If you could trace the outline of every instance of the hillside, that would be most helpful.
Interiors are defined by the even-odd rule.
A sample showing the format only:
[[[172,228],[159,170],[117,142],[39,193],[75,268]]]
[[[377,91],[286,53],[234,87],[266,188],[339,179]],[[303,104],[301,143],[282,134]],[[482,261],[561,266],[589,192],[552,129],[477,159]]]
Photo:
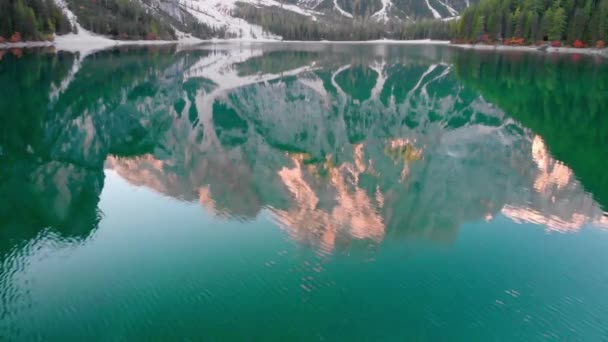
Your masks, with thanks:
[[[51,40],[54,34],[63,34],[84,29],[113,39],[130,40],[174,40],[183,32],[201,39],[221,38],[255,40],[358,40],[393,39],[455,39],[462,42],[515,42],[519,44],[530,44],[542,41],[560,41],[571,45],[586,46],[603,45],[608,39],[608,0],[484,0],[480,2],[467,0],[102,0],[0,0],[0,42],[11,40]]]
[[[51,0],[0,0],[0,44],[5,40],[44,40],[54,33],[66,33],[72,30],[69,22],[57,5]],[[20,34],[15,35],[16,31]]]
[[[253,39],[282,37],[291,40],[360,40],[384,38],[402,39],[406,38],[403,32],[406,26],[422,19],[440,19],[445,20],[455,18],[471,4],[467,0],[304,0],[179,0],[180,6],[212,28],[225,28],[228,37],[237,37]]]
[[[115,39],[159,39],[170,40],[175,39],[178,32],[185,32],[202,39],[217,38],[311,40],[360,40],[386,38],[405,39],[429,37],[436,38],[447,38],[448,20],[455,18],[470,5],[469,0],[159,0],[90,0],[53,0],[0,0],[0,35],[7,39],[19,31],[23,40],[40,40],[50,38],[54,34],[61,34],[82,29]],[[429,24],[430,19],[441,19]]]

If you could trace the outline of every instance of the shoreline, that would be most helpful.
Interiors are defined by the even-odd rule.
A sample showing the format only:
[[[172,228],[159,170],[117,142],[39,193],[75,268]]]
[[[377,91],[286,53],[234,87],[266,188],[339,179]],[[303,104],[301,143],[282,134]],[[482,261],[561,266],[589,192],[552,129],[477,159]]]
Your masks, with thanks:
[[[210,44],[232,44],[236,43],[249,44],[277,44],[281,43],[296,44],[362,44],[427,45],[449,45],[450,41],[434,40],[427,39],[419,40],[393,40],[387,39],[360,41],[330,41],[326,40],[314,41],[283,40],[265,39],[212,39],[206,40],[190,37],[184,39],[170,40],[116,40],[101,36],[93,35],[66,34],[68,35],[57,36],[54,41],[30,41],[15,43],[0,43],[0,49],[51,47],[55,47],[58,51],[69,51],[73,52],[85,50],[100,50],[113,47],[122,46],[131,46],[162,45],[174,44],[183,45]]]
[[[78,40],[62,39],[60,35],[55,41],[30,41],[15,43],[0,43],[0,50],[4,49],[25,48],[54,47],[58,50],[65,51],[75,51],[82,47],[87,47],[100,49],[118,46],[141,45],[156,45],[179,44],[196,44],[201,42],[191,42],[176,40],[172,41],[162,40],[114,40],[110,39],[97,41],[98,40]]]
[[[562,47],[549,47],[543,51],[536,46],[518,46],[496,45],[472,44],[455,44],[451,43],[448,45],[460,49],[484,51],[495,51],[499,52],[508,51],[517,51],[541,53],[564,54],[579,54],[592,55],[608,58],[608,48],[601,49],[593,48],[584,48]]]
[[[202,43],[278,43],[301,44],[374,44],[417,45],[449,45],[451,41],[426,39],[414,40],[403,40],[381,39],[375,40],[353,41],[341,41],[319,40],[315,41],[299,40],[272,40],[260,39],[262,40],[240,39],[221,39],[203,40]]]
[[[443,45],[466,50],[493,51],[497,52],[514,51],[561,54],[579,54],[592,55],[608,58],[608,48],[601,49],[593,48],[553,47],[548,47],[545,51],[538,50],[538,46],[516,46],[473,44],[454,44],[449,41],[425,39],[417,40],[397,40],[385,39],[361,41],[331,41],[327,40],[311,41],[264,39],[213,39],[203,40],[182,34],[177,40],[116,40],[86,32],[82,34],[69,34],[56,37],[54,41],[34,41],[14,43],[0,43],[0,49],[52,47],[59,51],[80,52],[85,54],[114,47],[125,46],[146,46],[175,44],[180,45],[221,44],[324,44],[339,44],[368,45],[380,44],[403,45]]]
[[[174,40],[116,40],[92,33],[81,28],[78,34],[71,33],[64,35],[56,36],[53,41],[28,41],[16,43],[0,43],[0,50],[14,49],[54,47],[58,51],[79,52],[85,56],[93,52],[119,46],[143,46],[166,45],[174,44],[179,45],[191,45],[203,43],[203,40],[178,32],[178,39]]]

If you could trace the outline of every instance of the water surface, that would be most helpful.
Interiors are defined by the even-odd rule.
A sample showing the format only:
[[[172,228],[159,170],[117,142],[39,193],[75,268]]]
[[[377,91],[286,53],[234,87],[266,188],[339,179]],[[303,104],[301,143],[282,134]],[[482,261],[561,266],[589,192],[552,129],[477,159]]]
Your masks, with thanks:
[[[87,56],[39,51],[2,52],[0,63],[0,334],[1,340],[137,340],[180,339],[233,340],[608,340],[608,176],[604,170],[608,159],[608,65],[604,60],[585,57],[518,53],[501,54],[455,50],[447,47],[324,44],[274,45],[218,45],[182,50],[171,47],[133,48],[99,52]]]

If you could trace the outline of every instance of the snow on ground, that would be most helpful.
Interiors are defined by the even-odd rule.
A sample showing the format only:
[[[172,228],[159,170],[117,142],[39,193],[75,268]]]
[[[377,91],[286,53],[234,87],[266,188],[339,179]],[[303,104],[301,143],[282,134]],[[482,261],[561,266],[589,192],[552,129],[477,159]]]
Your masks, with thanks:
[[[548,47],[546,51],[539,51],[537,46],[517,46],[495,45],[490,45],[478,44],[474,45],[468,44],[450,44],[450,46],[466,49],[501,51],[521,51],[541,53],[554,53],[577,54],[595,55],[608,58],[608,48],[604,49],[590,48],[582,48],[562,47],[556,48],[552,47]]]
[[[63,11],[72,26],[75,27],[78,33],[72,33],[57,37],[54,45],[60,50],[65,50],[75,52],[80,52],[81,58],[83,58],[88,54],[96,50],[106,48],[115,44],[111,39],[97,35],[83,28],[78,22],[76,15],[69,9],[65,0],[55,0],[56,5]]]
[[[445,18],[442,18],[441,21],[449,21],[461,19],[460,18],[459,14],[458,16],[449,17]]]
[[[322,15],[322,13],[316,11],[305,9],[299,6],[287,4],[284,4],[278,1],[274,0],[236,0],[236,2],[242,2],[249,3],[253,4],[257,6],[264,6],[271,7],[273,6],[280,7],[285,10],[291,11],[305,16],[314,17],[317,15]],[[230,1],[232,0],[227,0]]]
[[[242,39],[280,39],[280,37],[266,32],[258,25],[251,24],[242,19],[231,16],[234,10],[235,10],[238,2],[249,4],[258,7],[262,6],[269,7],[278,7],[317,20],[317,16],[322,14],[313,10],[305,9],[295,5],[287,4],[283,4],[275,0],[179,0],[180,6],[194,16],[201,22],[209,26],[217,29],[224,28],[231,34]]]
[[[338,0],[333,0],[334,6],[334,7],[338,12],[344,16],[349,18],[353,18],[353,15],[342,9],[338,3]]]
[[[442,17],[439,12],[436,11],[431,5],[429,1],[430,0],[425,0],[427,6],[432,13],[434,18],[437,19],[441,19]]]
[[[153,41],[145,40],[129,41],[115,40],[99,35],[87,30],[80,25],[75,14],[69,9],[65,0],[54,0],[57,6],[61,9],[77,32],[59,36],[57,36],[52,44],[58,50],[77,52],[79,53],[79,58],[75,63],[73,70],[74,76],[79,68],[80,62],[88,55],[96,51],[105,49],[113,46],[128,45],[155,45],[179,43],[186,44],[191,44],[200,43],[201,40],[178,30],[175,31],[179,41]],[[57,90],[59,92],[66,87],[59,86]]]
[[[231,43],[235,42],[256,44],[257,43],[276,43],[281,44],[285,43],[294,44],[393,44],[416,45],[446,45],[450,44],[450,41],[444,40],[418,39],[420,40],[403,40],[383,39],[359,41],[330,41],[328,40],[312,41],[284,40],[256,40],[234,39],[214,39],[209,42],[221,44],[222,43]]]
[[[341,44],[401,44],[424,45],[445,45],[450,44],[450,41],[436,40],[427,39],[413,40],[402,40],[382,39],[377,40],[357,41],[322,41],[310,42],[313,43],[318,43]],[[305,43],[303,42],[297,42],[300,43]]]
[[[175,31],[178,42],[182,44],[195,44],[200,43],[205,41],[193,36],[189,33],[185,33],[173,27],[174,31]]]
[[[76,15],[69,9],[65,0],[54,0],[55,4],[61,9],[66,16],[72,26],[76,27],[78,30],[82,29],[82,28],[78,22],[77,19]]]
[[[102,36],[96,35],[86,30],[82,29],[75,33],[71,33],[66,35],[58,36],[55,39],[54,45],[59,50],[74,52],[78,52],[82,58],[98,50],[106,49],[106,48],[117,45],[119,42]]]
[[[120,41],[111,39],[94,33],[83,28],[79,23],[75,14],[69,9],[65,0],[54,0],[56,4],[64,13],[72,25],[77,29],[77,33],[72,33],[56,37],[53,45],[59,50],[74,52],[78,52],[80,61],[88,55],[96,51],[119,45],[166,44],[176,42],[170,41]]]
[[[299,0],[298,3],[298,5],[303,6],[307,8],[313,9],[313,10],[317,8],[324,0]]]
[[[386,21],[389,19],[388,12],[389,10],[393,5],[391,0],[381,0],[382,4],[382,8],[371,16],[374,18],[376,18],[381,21]]]
[[[235,2],[232,0],[179,0],[179,5],[191,14],[201,22],[213,28],[218,29],[225,28],[229,34],[245,39],[280,39],[280,37],[264,32],[263,28],[258,25],[253,25],[242,19],[233,17],[231,14],[235,7]]]

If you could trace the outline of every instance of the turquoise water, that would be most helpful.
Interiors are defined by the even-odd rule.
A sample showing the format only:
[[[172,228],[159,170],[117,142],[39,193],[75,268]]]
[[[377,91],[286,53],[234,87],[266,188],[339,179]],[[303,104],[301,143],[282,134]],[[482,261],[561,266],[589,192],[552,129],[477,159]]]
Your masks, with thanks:
[[[108,50],[87,56],[26,51],[20,59],[8,52],[0,62],[0,195],[0,339],[13,340],[478,340],[570,340],[593,341],[608,339],[608,253],[607,178],[602,171],[606,161],[608,66],[602,59],[536,54],[482,54],[432,46],[333,45],[276,45],[205,46],[192,50],[168,48]]]

